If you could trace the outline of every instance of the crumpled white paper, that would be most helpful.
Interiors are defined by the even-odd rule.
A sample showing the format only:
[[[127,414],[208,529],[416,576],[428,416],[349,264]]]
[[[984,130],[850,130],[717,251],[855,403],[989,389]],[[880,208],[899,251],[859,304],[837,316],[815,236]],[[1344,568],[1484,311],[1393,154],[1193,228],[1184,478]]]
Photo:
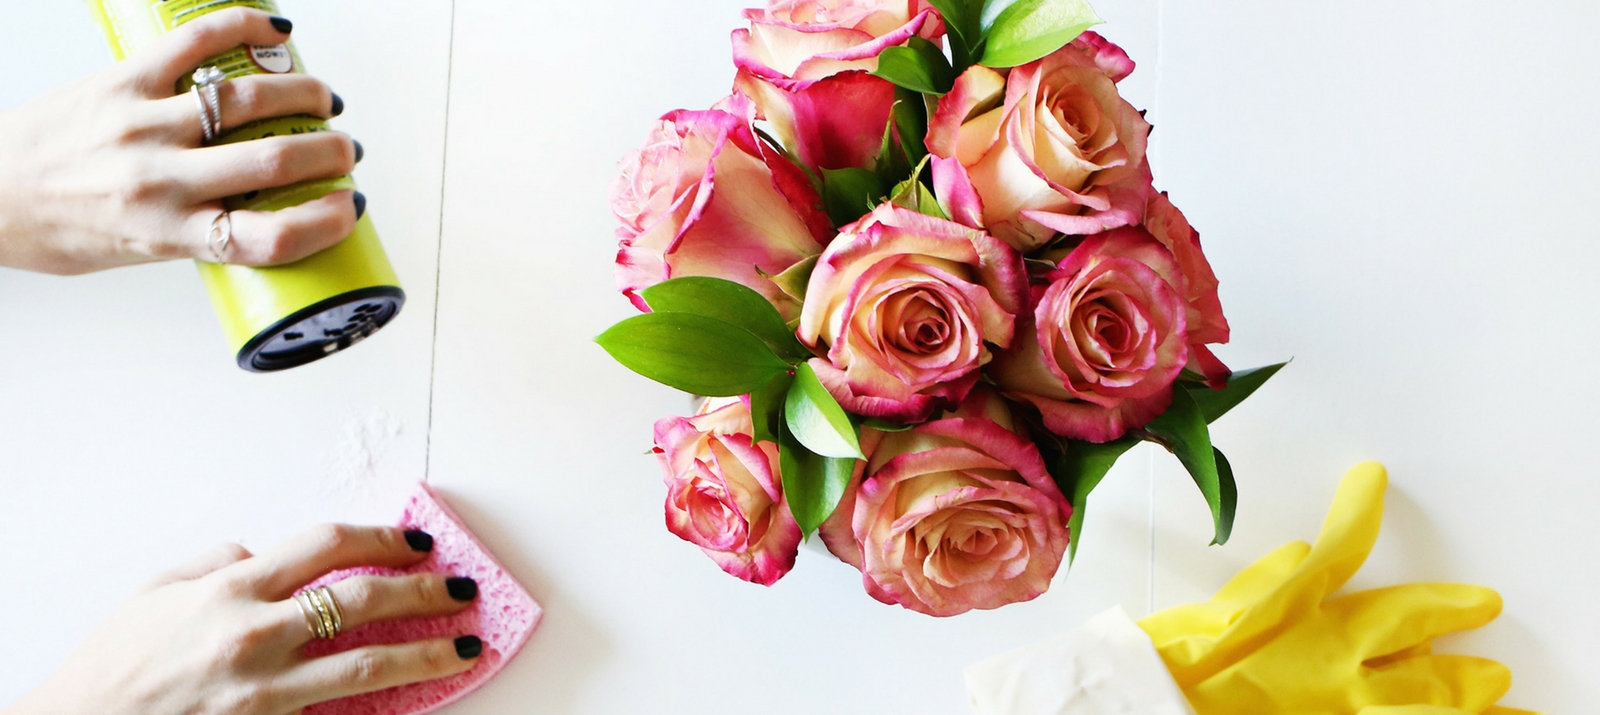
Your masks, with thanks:
[[[965,672],[971,704],[978,715],[1195,715],[1148,637],[1119,606],[1092,619],[1072,633],[1050,638],[971,666]]]

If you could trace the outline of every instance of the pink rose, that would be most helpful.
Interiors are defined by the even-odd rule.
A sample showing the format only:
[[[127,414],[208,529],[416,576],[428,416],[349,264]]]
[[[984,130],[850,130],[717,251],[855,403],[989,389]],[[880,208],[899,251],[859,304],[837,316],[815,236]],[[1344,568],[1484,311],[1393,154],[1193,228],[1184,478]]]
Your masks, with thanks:
[[[904,44],[914,35],[935,41],[944,31],[938,15],[925,0],[775,0],[763,9],[747,9],[744,14],[752,27],[733,31],[734,64],[758,77],[774,80],[818,80],[848,70],[876,71],[878,56],[885,48]]]
[[[1150,124],[1118,94],[1116,83],[1133,70],[1133,63],[1121,49],[1089,31],[1070,44],[1041,60],[1011,70],[1008,76],[978,65],[960,75],[953,90],[942,98],[930,123],[926,146],[937,159],[932,162],[934,180],[953,217],[976,227],[981,226],[1025,253],[1042,246],[1057,234],[1086,235],[1139,222],[1151,189],[1144,163]]]
[[[1230,329],[1218,298],[1218,280],[1201,248],[1199,235],[1179,209],[1173,205],[1165,193],[1152,193],[1145,211],[1143,225],[1152,236],[1171,252],[1184,277],[1184,294],[1187,305],[1187,332],[1192,362],[1210,379],[1214,387],[1225,385],[1230,371],[1206,348],[1207,344],[1226,343],[1230,340]]]
[[[989,373],[1007,396],[1036,406],[1050,431],[1066,437],[1100,443],[1114,440],[1156,418],[1170,405],[1172,385],[1188,359],[1183,276],[1171,253],[1140,227],[1117,229],[1087,238],[1048,275],[1049,286],[1036,288],[1035,309],[1019,323],[1019,332],[1033,338],[1017,340],[1012,349],[997,357]]]
[[[981,387],[973,391],[959,410],[903,433],[872,433],[867,442],[873,445],[861,482],[852,484],[839,508],[819,532],[832,553],[861,570],[866,591],[877,600],[935,616],[949,616],[1033,599],[1048,589],[1070,539],[1066,526],[1073,510],[1048,473],[1035,444],[1013,421],[1008,403]]]
[[[845,408],[858,414],[911,422],[926,419],[934,410],[958,405],[977,380],[979,369],[992,358],[988,344],[1005,347],[1012,343],[1014,320],[1026,302],[1026,278],[1020,257],[1013,249],[983,232],[886,203],[843,231],[822,255],[810,279],[797,335],[809,346],[826,352],[827,358],[811,360],[820,378]]]
[[[727,573],[753,583],[770,586],[792,569],[802,534],[782,495],[776,444],[753,441],[751,416],[747,405],[738,398],[708,399],[694,418],[668,417],[655,423],[656,448],[668,488],[665,517],[670,532],[698,546]]]
[[[904,44],[916,35],[932,40],[942,36],[943,24],[925,0],[777,0],[764,9],[746,10],[751,29],[736,30],[732,35],[734,60],[738,68],[735,89],[755,103],[759,118],[769,121],[776,136],[805,166],[824,169],[870,168],[877,158],[895,99],[893,84],[868,74],[877,68],[878,57],[885,48]]]
[[[641,310],[648,310],[638,291],[676,276],[711,276],[735,281],[764,294],[792,319],[799,306],[761,273],[774,275],[819,252],[833,234],[831,223],[821,210],[819,198],[799,167],[757,142],[745,119],[725,111],[679,111],[666,114],[652,131],[645,146],[625,157],[611,195],[612,210],[620,222],[616,275],[619,287]]]

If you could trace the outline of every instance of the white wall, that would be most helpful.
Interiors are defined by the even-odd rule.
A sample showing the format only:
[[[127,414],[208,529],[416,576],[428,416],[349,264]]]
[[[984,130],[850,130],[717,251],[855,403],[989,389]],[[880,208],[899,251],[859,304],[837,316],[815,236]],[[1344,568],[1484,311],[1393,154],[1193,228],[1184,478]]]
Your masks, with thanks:
[[[1142,450],[1126,457],[1096,500],[1077,568],[1037,602],[937,621],[872,602],[852,569],[806,550],[795,572],[771,590],[738,583],[662,528],[660,478],[646,451],[653,419],[689,407],[684,398],[615,366],[589,339],[631,309],[610,289],[611,225],[604,194],[616,161],[666,109],[709,105],[730,86],[726,39],[744,2],[456,0],[446,153],[446,70],[452,42],[450,0],[282,2],[305,58],[350,104],[336,125],[363,141],[368,157],[356,174],[412,299],[400,321],[354,352],[280,376],[245,375],[233,368],[190,266],[153,266],[69,281],[0,271],[0,584],[0,632],[29,647],[0,650],[0,703],[33,686],[146,575],[224,539],[262,548],[319,520],[387,521],[404,486],[427,473],[550,610],[525,656],[456,712],[965,713],[961,666],[1074,624],[1116,602],[1138,613],[1208,596],[1235,570],[1284,540],[1312,537],[1342,471],[1362,458],[1386,461],[1393,480],[1384,534],[1358,588],[1417,580],[1464,580],[1500,588],[1508,607],[1498,623],[1441,647],[1503,659],[1518,675],[1509,704],[1571,713],[1600,700],[1595,543],[1585,529],[1600,504],[1590,405],[1600,403],[1600,309],[1589,267],[1600,261],[1600,230],[1588,214],[1600,184],[1600,145],[1586,124],[1600,106],[1594,4],[1461,1],[1306,3],[1100,0],[1105,30],[1142,64],[1124,88],[1156,123],[1156,178],[1202,231],[1237,339],[1219,354],[1236,367],[1296,358],[1292,367],[1215,430],[1239,477],[1242,505],[1233,543],[1209,549],[1205,507],[1173,459]],[[72,1],[0,0],[0,109],[109,62],[84,9]]]

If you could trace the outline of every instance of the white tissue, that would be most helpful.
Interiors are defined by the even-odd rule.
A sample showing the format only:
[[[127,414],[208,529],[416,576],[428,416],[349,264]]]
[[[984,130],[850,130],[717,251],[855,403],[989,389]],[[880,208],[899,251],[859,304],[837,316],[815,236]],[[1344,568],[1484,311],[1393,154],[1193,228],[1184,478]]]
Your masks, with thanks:
[[[971,702],[977,715],[1195,715],[1148,637],[1119,606],[1088,621],[1075,632],[1047,639],[971,666],[965,672]]]

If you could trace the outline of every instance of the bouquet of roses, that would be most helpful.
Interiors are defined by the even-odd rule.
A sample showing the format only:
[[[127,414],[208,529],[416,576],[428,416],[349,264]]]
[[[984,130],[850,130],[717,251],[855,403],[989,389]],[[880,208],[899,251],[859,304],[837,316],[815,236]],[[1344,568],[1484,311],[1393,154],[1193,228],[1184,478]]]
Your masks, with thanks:
[[[1212,509],[1218,544],[1228,539],[1237,498],[1231,471],[1206,426],[1249,395],[1281,366],[1231,373],[1206,347],[1230,338],[1213,275],[1195,232],[1165,194],[1155,191],[1145,153],[1151,127],[1116,87],[1135,67],[1123,50],[1086,29],[1100,21],[1083,0],[771,0],[766,8],[745,11],[750,27],[733,32],[734,94],[710,110],[669,112],[624,164],[611,196],[622,242],[615,267],[619,288],[644,314],[622,321],[597,339],[608,354],[639,374],[706,399],[696,415],[656,423],[655,446],[667,476],[667,526],[738,578],[770,586],[792,568],[802,536],[817,531],[832,554],[862,570],[867,593],[882,601],[940,617],[1032,599],[1045,591],[1082,527],[1087,498],[1118,457],[1140,441],[1158,442],[1182,460]]]

